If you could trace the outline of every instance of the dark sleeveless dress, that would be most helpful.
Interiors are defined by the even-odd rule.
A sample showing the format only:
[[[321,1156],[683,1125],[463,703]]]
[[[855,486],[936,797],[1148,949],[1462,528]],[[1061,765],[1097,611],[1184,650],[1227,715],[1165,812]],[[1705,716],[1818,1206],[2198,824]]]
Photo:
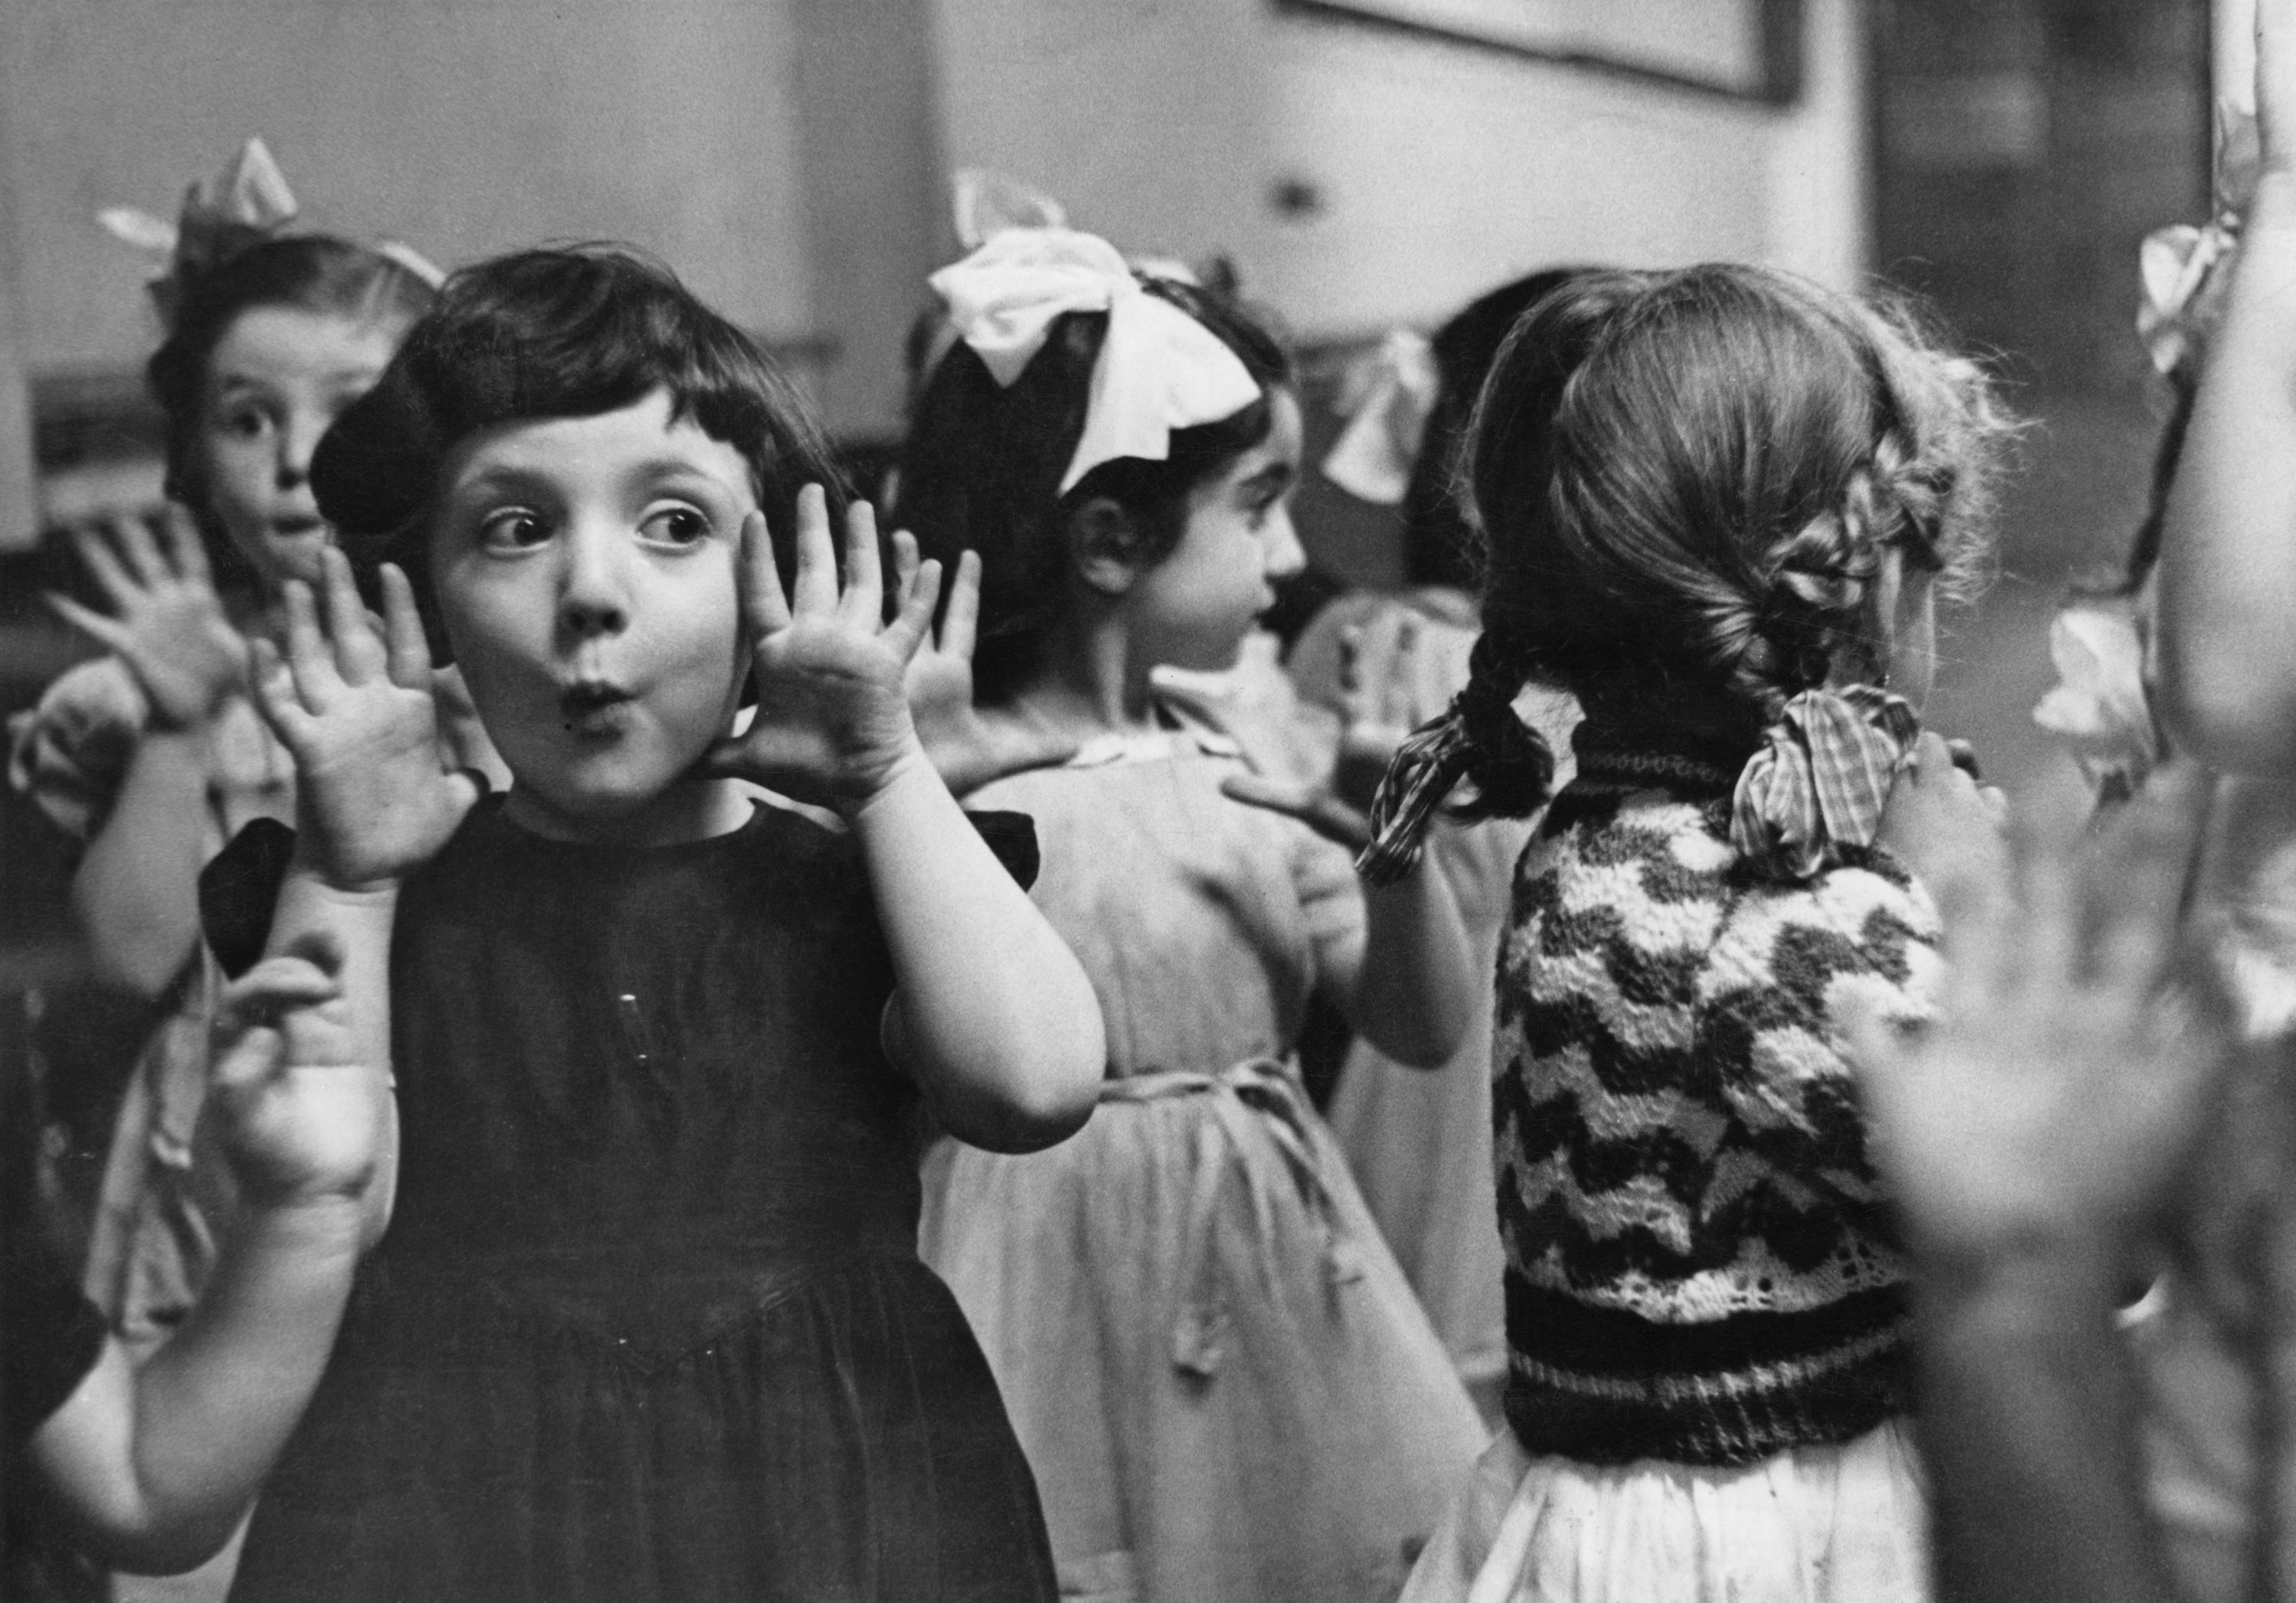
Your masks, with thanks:
[[[1036,1488],[982,1355],[952,1296],[916,1255],[915,1093],[882,1054],[879,1020],[894,980],[863,866],[849,841],[789,812],[764,807],[737,833],[665,849],[610,849],[546,842],[512,825],[488,802],[404,889],[390,961],[402,1146],[394,1223],[365,1267],[320,1393],[257,1509],[234,1599],[564,1600],[1051,1599],[1055,1586]],[[980,821],[1008,863],[1035,857],[1027,819]]]

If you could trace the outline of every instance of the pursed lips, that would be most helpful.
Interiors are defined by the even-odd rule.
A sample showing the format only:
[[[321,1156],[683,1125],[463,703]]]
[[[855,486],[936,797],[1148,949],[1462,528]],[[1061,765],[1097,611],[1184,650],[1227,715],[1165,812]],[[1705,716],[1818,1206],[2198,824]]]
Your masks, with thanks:
[[[563,688],[558,699],[567,732],[580,738],[603,738],[619,733],[627,724],[627,714],[625,709],[636,699],[636,692],[607,680],[585,680]]]

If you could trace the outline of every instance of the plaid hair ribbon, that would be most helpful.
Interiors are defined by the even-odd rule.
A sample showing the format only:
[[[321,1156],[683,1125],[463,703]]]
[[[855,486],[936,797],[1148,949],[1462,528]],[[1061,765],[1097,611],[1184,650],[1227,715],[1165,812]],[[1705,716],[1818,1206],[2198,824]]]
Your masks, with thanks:
[[[1839,861],[1840,848],[1870,846],[1876,836],[1891,785],[1921,733],[1920,717],[1904,698],[1863,684],[1804,691],[1791,699],[1738,779],[1733,800],[1731,844],[1742,855],[1789,880],[1806,880]]]

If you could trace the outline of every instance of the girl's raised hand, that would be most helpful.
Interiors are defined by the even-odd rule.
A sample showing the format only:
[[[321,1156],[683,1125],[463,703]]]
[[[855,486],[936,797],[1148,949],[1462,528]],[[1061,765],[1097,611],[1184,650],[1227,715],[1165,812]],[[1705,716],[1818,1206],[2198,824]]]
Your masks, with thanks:
[[[1369,810],[1396,752],[1415,726],[1439,713],[1456,683],[1437,684],[1423,667],[1425,627],[1415,612],[1392,606],[1344,629],[1341,638],[1341,685],[1344,719],[1334,767],[1327,779],[1310,784],[1293,783],[1255,773],[1232,775],[1223,782],[1223,791],[1232,799],[1292,815],[1353,852],[1370,843]],[[1464,683],[1463,664],[1456,677]]]
[[[904,677],[928,630],[940,588],[940,565],[928,561],[910,579],[892,622],[883,622],[882,568],[873,511],[857,501],[848,513],[844,577],[840,586],[824,493],[815,485],[800,493],[794,601],[785,600],[764,515],[751,513],[742,528],[742,608],[752,650],[758,706],[748,730],[720,740],[703,761],[706,773],[749,781],[801,801],[850,814],[875,796],[909,759],[926,760],[906,702]]]
[[[2230,1057],[2231,1009],[2206,957],[2208,929],[2184,930],[2180,919],[2213,788],[2212,777],[2187,760],[2157,771],[2144,790],[2082,847],[2038,852],[2011,881],[2020,897],[1963,875],[1939,887],[1950,977],[1940,1019],[1909,1037],[1868,1013],[1852,1017],[1849,1032],[1862,1095],[1874,1117],[1878,1155],[1917,1246],[1937,1270],[1956,1274],[2038,1254],[2068,1254],[2107,1269],[2177,1198],[2223,1087]]]
[[[924,750],[952,793],[960,797],[1007,774],[1066,762],[1078,749],[1075,740],[1025,728],[1006,720],[983,720],[974,701],[972,663],[980,603],[980,564],[977,554],[968,550],[958,561],[937,638],[929,633],[910,659],[904,682],[911,716]],[[896,606],[906,604],[917,582],[920,564],[915,539],[905,530],[893,534]]]
[[[1901,858],[1943,906],[1964,883],[1985,894],[1997,894],[2010,883],[2011,861],[2005,826],[2005,801],[1998,790],[1980,784],[1972,773],[1956,758],[1953,744],[1932,732],[1925,732],[1892,783],[1880,824],[1879,841]]]
[[[246,642],[229,619],[217,593],[200,537],[187,513],[171,504],[155,520],[126,514],[74,531],[78,553],[112,605],[109,615],[53,593],[45,598],[54,611],[119,656],[135,676],[147,699],[154,727],[180,730],[199,725],[246,682],[249,657]]]
[[[258,1208],[291,1206],[333,1197],[357,1201],[374,1181],[384,1139],[389,1084],[374,1066],[364,1063],[340,982],[341,953],[331,940],[317,937],[291,953],[266,959],[226,991],[215,1026],[216,1058],[206,1110],[243,1198]]]
[[[394,565],[381,569],[385,616],[381,637],[357,594],[347,558],[332,548],[324,552],[324,616],[308,587],[297,580],[284,585],[287,642],[284,660],[268,642],[258,642],[258,701],[268,722],[294,757],[298,773],[298,852],[338,888],[379,887],[404,877],[444,846],[481,790],[469,773],[441,767],[430,657],[408,580]]]

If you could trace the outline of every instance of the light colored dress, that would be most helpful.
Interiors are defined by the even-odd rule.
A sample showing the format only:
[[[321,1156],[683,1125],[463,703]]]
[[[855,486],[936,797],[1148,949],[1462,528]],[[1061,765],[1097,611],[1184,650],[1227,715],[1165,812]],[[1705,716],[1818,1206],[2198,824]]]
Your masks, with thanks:
[[[1035,898],[1093,977],[1109,1030],[1109,1077],[1095,1116],[1071,1140],[1037,1155],[1008,1157],[942,1141],[926,1162],[922,1253],[953,1288],[988,1355],[1040,1487],[1065,1596],[1166,1603],[1270,1603],[1389,1599],[1487,1436],[1442,1345],[1374,1225],[1340,1153],[1287,1061],[1312,990],[1362,949],[1364,906],[1347,855],[1292,820],[1227,800],[1218,784],[1244,765],[1224,736],[1177,732],[1095,743],[1068,766],[1007,778],[969,797],[969,805],[1030,814],[1044,853]]]
[[[1359,1036],[1351,1043],[1326,1114],[1374,1217],[1477,1400],[1493,1409],[1507,1361],[1501,1275],[1505,1258],[1492,1201],[1491,1035],[1496,955],[1514,865],[1537,821],[1492,820],[1472,829],[1434,830],[1428,846],[1431,865],[1447,879],[1458,904],[1482,980],[1473,1024],[1453,1059],[1434,1073],[1398,1064]],[[1475,603],[1458,593],[1430,588],[1397,597],[1358,595],[1332,603],[1304,634],[1290,662],[1300,695],[1311,711],[1341,705],[1336,634],[1385,609],[1408,609],[1419,620],[1418,671],[1432,682],[1416,686],[1412,699],[1424,707],[1441,707],[1465,683],[1468,654],[1477,633]],[[1528,685],[1516,700],[1516,712],[1544,736],[1555,759],[1554,789],[1568,784],[1575,765],[1569,738],[1578,713],[1568,695]]]

